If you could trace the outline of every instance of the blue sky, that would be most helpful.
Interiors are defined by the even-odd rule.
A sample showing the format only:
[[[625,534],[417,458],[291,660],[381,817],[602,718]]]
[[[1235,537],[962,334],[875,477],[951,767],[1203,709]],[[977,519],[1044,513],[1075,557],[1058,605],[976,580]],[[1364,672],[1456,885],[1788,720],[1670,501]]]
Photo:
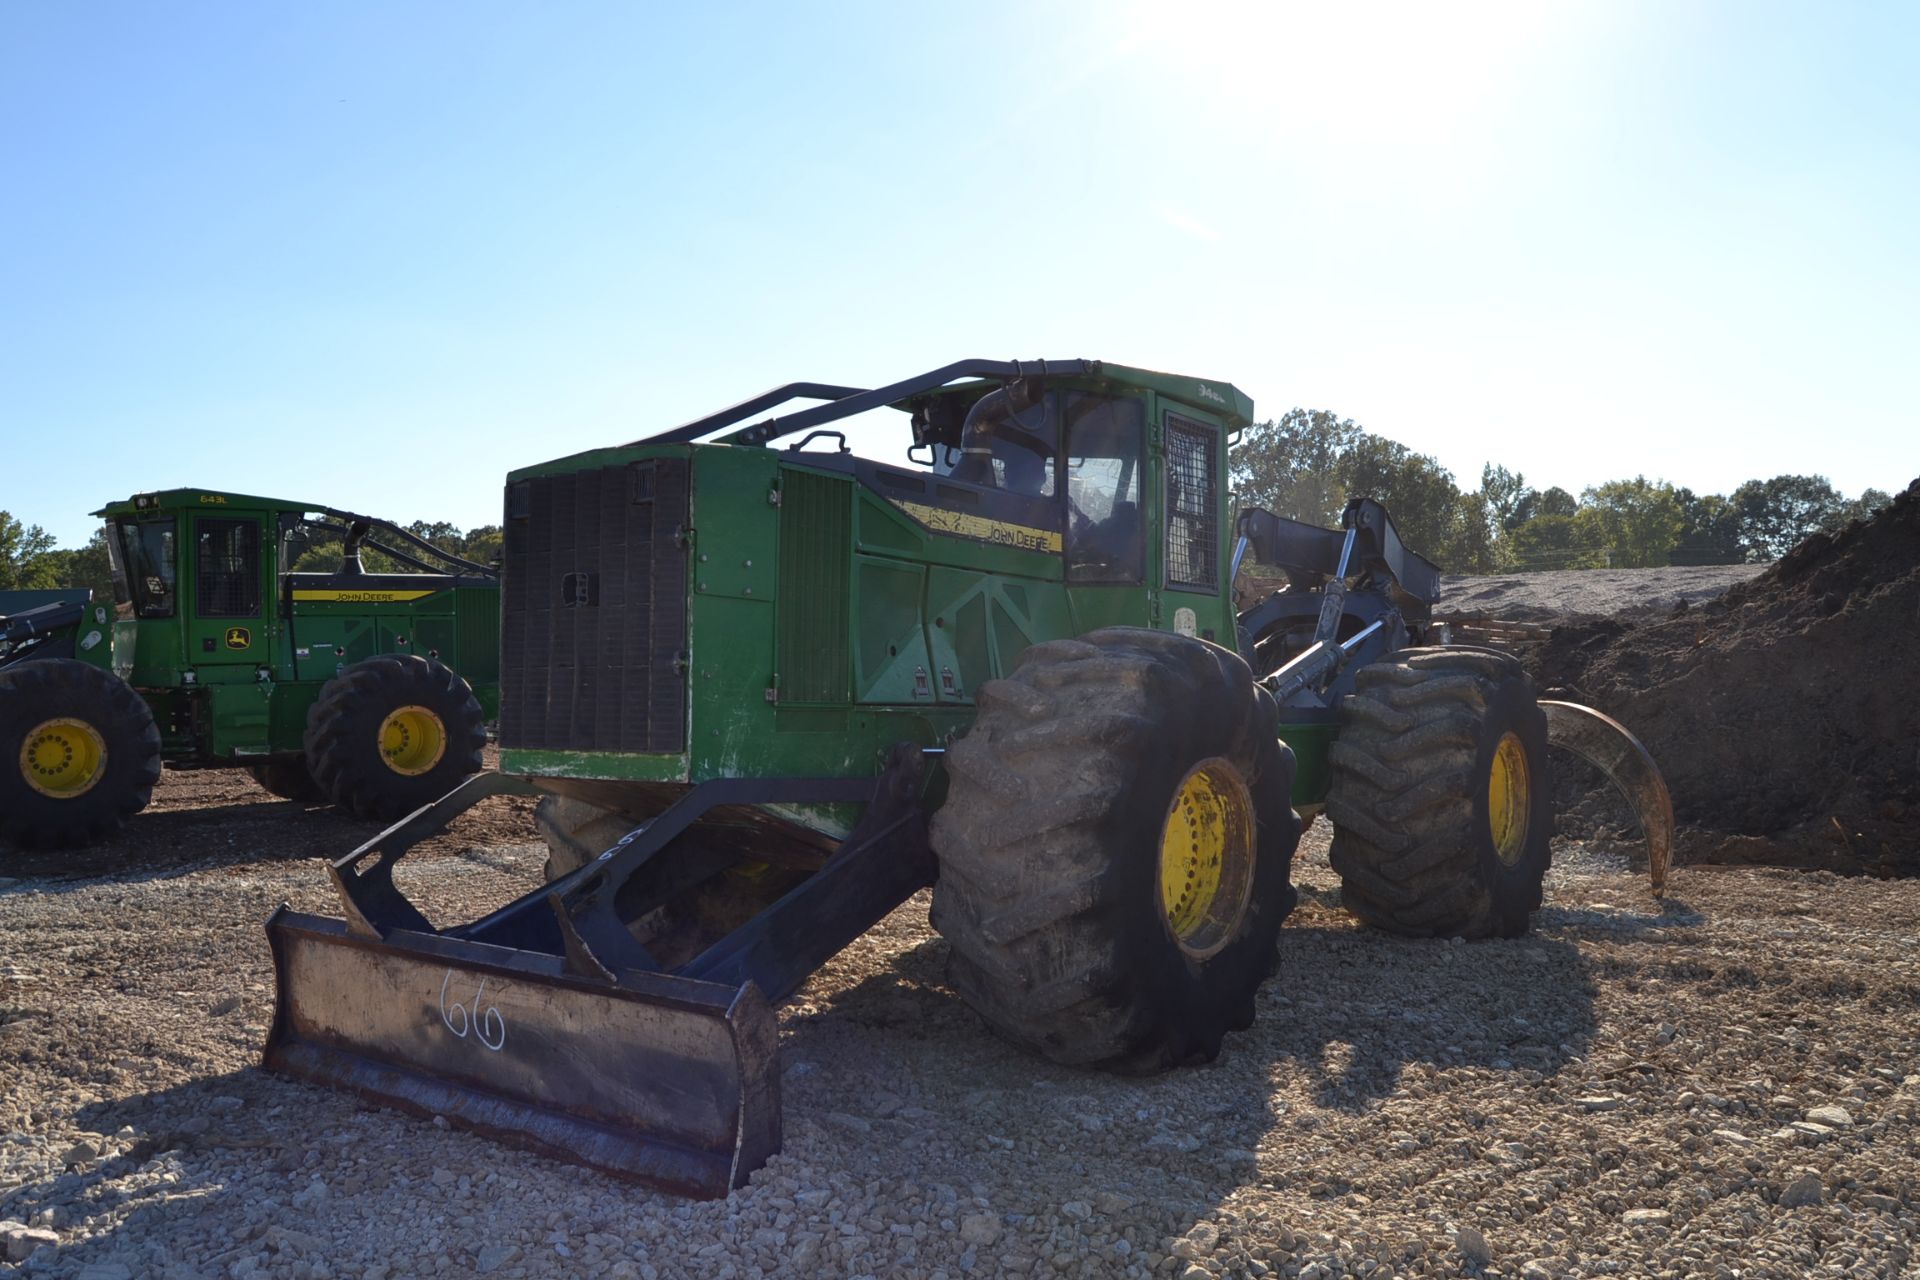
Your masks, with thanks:
[[[1822,472],[1849,494],[1919,476],[1920,95],[1911,79],[1920,8],[1909,4],[1289,5],[1190,0],[1176,4],[11,4],[0,10],[0,506],[75,545],[100,501],[179,483],[269,493],[399,517],[493,523],[507,468],[636,437],[794,378],[872,385],[964,357],[1095,357],[1236,382],[1271,417],[1296,404],[1333,409],[1439,459],[1469,486],[1489,458],[1567,489],[1638,472],[1710,492],[1782,472]]]

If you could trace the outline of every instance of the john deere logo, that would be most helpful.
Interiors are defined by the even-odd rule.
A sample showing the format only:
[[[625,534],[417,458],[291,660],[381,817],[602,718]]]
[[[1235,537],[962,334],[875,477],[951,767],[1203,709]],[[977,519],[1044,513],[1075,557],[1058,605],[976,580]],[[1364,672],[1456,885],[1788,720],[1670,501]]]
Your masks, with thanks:
[[[250,647],[251,639],[249,629],[242,627],[231,627],[226,630],[224,640],[226,647],[230,649],[243,650]]]

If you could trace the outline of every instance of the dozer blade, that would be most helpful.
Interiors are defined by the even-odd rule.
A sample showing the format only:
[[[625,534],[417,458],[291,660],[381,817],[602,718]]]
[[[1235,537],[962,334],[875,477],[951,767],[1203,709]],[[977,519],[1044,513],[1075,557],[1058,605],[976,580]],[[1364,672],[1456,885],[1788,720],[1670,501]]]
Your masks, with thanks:
[[[330,864],[344,918],[335,920],[278,909],[266,924],[276,969],[276,1009],[263,1060],[266,1069],[355,1092],[384,1103],[689,1196],[722,1198],[777,1151],[781,1141],[777,1025],[772,1002],[784,999],[826,960],[934,878],[921,798],[925,759],[918,745],[902,741],[874,777],[711,779],[696,785],[590,862],[469,923],[438,930],[394,882],[393,867],[412,847],[488,796],[539,794],[532,780],[483,772]],[[816,870],[693,957],[669,969],[628,927],[687,887],[731,867],[739,854],[695,837],[701,817],[718,808],[796,803],[864,805],[861,819]],[[685,857],[660,861],[683,838]]]
[[[736,987],[659,973],[622,971],[610,982],[573,976],[558,956],[397,929],[378,939],[360,936],[343,923],[280,908],[266,923],[276,969],[276,1013],[263,1058],[267,1068],[422,1115],[442,1115],[458,1125],[541,1152],[699,1198],[723,1197],[780,1146],[777,1023],[771,1007],[751,982]]]
[[[1654,897],[1662,897],[1670,868],[1675,826],[1671,797],[1658,767],[1640,741],[1620,723],[1593,708],[1568,702],[1540,701],[1547,718],[1549,744],[1571,751],[1600,770],[1632,807],[1648,847],[1650,880]]]

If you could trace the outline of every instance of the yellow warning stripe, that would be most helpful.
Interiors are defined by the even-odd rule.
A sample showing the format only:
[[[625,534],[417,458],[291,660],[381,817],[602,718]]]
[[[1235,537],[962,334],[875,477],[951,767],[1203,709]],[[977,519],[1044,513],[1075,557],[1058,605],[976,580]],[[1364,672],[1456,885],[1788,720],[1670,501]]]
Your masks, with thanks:
[[[1023,549],[1057,553],[1062,551],[1062,535],[1056,531],[1020,525],[894,498],[889,498],[894,505],[934,532],[955,535]]]
[[[352,603],[394,603],[412,601],[434,594],[434,590],[396,589],[295,589],[292,596],[295,601],[318,601]]]

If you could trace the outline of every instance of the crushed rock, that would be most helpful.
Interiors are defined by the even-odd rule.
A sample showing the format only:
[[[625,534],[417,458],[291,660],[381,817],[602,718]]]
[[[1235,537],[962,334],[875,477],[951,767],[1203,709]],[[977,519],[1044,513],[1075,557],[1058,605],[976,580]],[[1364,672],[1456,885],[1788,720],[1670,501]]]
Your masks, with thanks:
[[[1440,1277],[1481,1269],[1518,1277],[1899,1275],[1911,1272],[1920,1226],[1920,1004],[1920,885],[1761,868],[1680,869],[1661,903],[1624,864],[1562,841],[1533,935],[1465,946],[1396,939],[1359,929],[1341,908],[1319,823],[1297,861],[1303,903],[1281,934],[1278,976],[1261,990],[1257,1020],[1211,1065],[1143,1079],[1078,1071],[1034,1060],[993,1037],[944,982],[944,950],[916,898],[833,960],[781,1010],[786,1147],[728,1201],[692,1204],[257,1070],[273,980],[261,922],[275,905],[334,910],[321,865],[281,851],[323,841],[282,806],[278,833],[207,849],[219,816],[176,811],[174,861],[111,874],[29,873],[0,899],[0,1005],[14,1030],[0,1040],[0,1205],[12,1276],[374,1280],[486,1274],[509,1280],[807,1276]],[[542,852],[511,813],[443,837],[417,855],[428,914],[471,916],[539,880]]]

